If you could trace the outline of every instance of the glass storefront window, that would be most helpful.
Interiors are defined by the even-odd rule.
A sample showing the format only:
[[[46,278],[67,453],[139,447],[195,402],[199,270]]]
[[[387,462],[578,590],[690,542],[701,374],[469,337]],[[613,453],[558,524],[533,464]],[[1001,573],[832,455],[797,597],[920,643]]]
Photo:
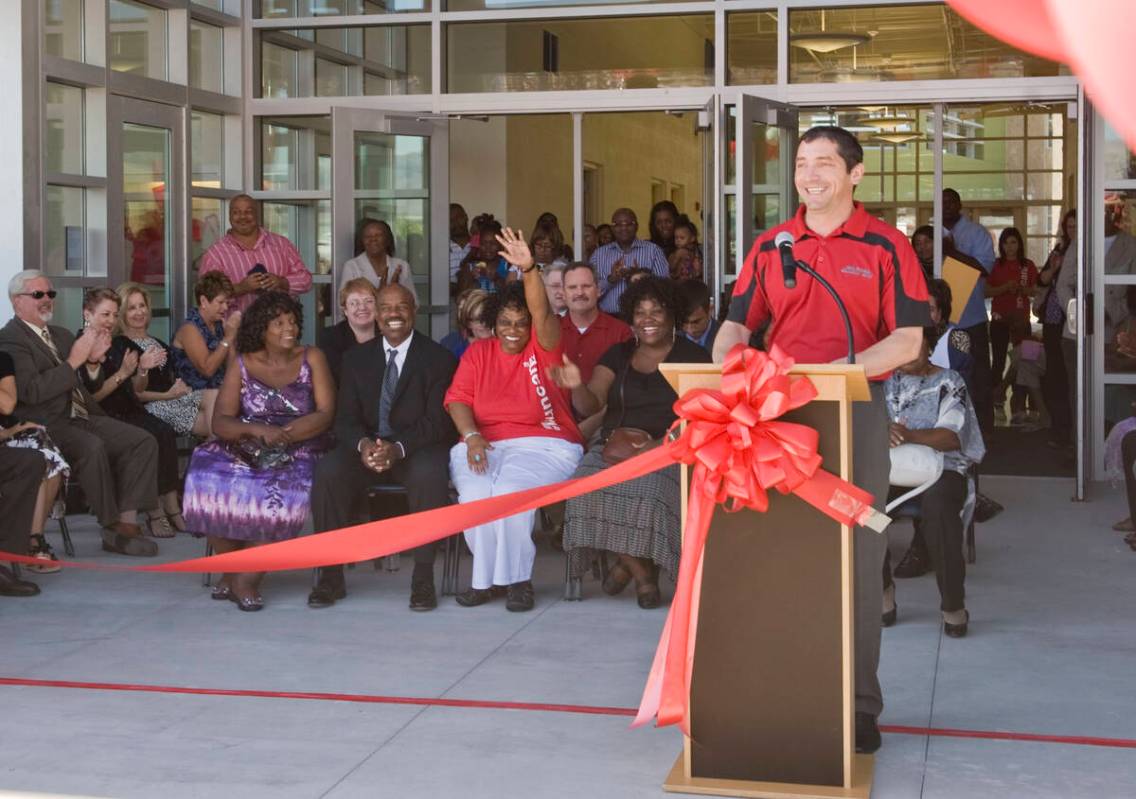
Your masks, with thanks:
[[[298,75],[298,51],[266,42],[262,46],[262,96],[266,98],[292,97],[299,96]]]
[[[191,20],[189,24],[189,85],[194,88],[220,93],[224,93],[224,61],[223,28]]]
[[[223,136],[224,118],[220,115],[193,110],[191,114],[191,184],[198,187],[223,188],[224,162]]]
[[[309,190],[330,190],[331,153],[330,118],[326,116],[314,117],[261,118],[262,170],[260,188],[266,191]]]
[[[575,6],[581,5],[642,4],[663,4],[673,2],[685,2],[685,0],[445,0],[445,11],[464,11],[493,10]]]
[[[897,81],[942,79],[1039,77],[1069,74],[1066,67],[1013,48],[972,25],[944,3],[827,8],[800,8],[789,10],[789,63],[791,83],[827,83]]]
[[[198,5],[218,11],[223,11],[223,0],[190,0],[192,5]]]
[[[79,61],[83,60],[83,25],[84,7],[83,0],[43,0],[44,40],[44,52],[48,55]]]
[[[687,87],[712,85],[713,77],[714,22],[711,14],[681,16],[546,20],[450,24],[447,29],[447,93]]]
[[[727,83],[733,85],[752,85],[773,84],[777,82],[777,11],[769,10],[727,14]]]
[[[191,230],[190,241],[191,279],[197,272],[198,264],[207,249],[224,235],[228,227],[227,214],[224,201],[214,198],[192,197],[191,202]],[[191,298],[191,303],[197,298]]]
[[[1104,121],[1103,161],[1104,165],[1102,178],[1106,181],[1136,179],[1136,154],[1128,148],[1125,142],[1110,124]]]
[[[316,58],[315,63],[315,95],[320,96],[330,96],[335,97],[348,95],[348,66],[320,58]]]
[[[170,191],[178,189],[170,185],[171,147],[171,133],[168,129],[124,122],[122,126],[123,167],[123,192],[124,226],[129,279],[155,289],[165,289],[170,283],[169,269],[172,258],[172,233],[168,210]],[[167,308],[165,290],[152,295],[156,308]]]
[[[430,25],[304,29],[262,33],[262,97],[338,96],[427,94],[431,92]],[[317,48],[318,57],[302,58],[302,51]]]
[[[44,214],[44,240],[45,250],[44,271],[49,275],[62,275],[77,276],[83,274],[85,259],[85,189],[50,185],[46,187]]]
[[[262,222],[265,228],[287,238],[296,246],[309,269],[318,276],[331,274],[331,200],[310,201],[266,201],[262,203]],[[316,339],[316,330],[334,323],[336,298],[327,277],[322,280],[317,277],[313,289],[299,297],[304,316],[303,342],[312,344]]]
[[[343,15],[385,14],[422,12],[431,10],[430,0],[262,0],[260,17],[267,18]]]
[[[127,0],[109,0],[108,11],[108,47],[109,65],[112,70],[162,80],[167,79],[167,11]]]
[[[48,82],[45,87],[45,124],[44,152],[46,171],[50,173],[63,173],[80,175],[84,173],[84,93],[80,88]]]

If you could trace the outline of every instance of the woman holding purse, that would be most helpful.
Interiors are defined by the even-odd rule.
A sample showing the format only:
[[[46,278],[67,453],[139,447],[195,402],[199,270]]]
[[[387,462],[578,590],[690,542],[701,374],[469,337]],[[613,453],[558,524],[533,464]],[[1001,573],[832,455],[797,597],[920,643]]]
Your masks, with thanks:
[[[550,369],[550,377],[560,386],[571,390],[574,410],[583,419],[606,408],[599,441],[582,459],[573,477],[586,477],[659,443],[676,418],[673,406],[678,397],[659,370],[661,363],[710,363],[711,355],[678,332],[687,312],[679,308],[672,283],[647,276],[631,284],[620,300],[624,316],[631,323],[634,339],[611,347],[600,359],[588,384],[583,384],[579,368],[565,357],[563,366]],[[634,578],[640,608],[651,609],[662,603],[657,579],[660,569],[676,575],[681,549],[679,471],[678,465],[567,501],[563,547],[569,558],[570,576],[580,576],[586,569],[592,550],[610,551],[619,558],[602,585],[606,594],[619,595]]]

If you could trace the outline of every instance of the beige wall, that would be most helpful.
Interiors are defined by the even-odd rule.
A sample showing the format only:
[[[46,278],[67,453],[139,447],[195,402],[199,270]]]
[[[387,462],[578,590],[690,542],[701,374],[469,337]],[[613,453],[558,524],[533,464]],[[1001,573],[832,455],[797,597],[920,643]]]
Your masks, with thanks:
[[[478,213],[489,212],[499,219],[506,218],[506,164],[506,117],[493,117],[486,121],[463,119],[451,120],[449,129],[450,151],[450,202],[460,203],[466,210],[471,219]]]

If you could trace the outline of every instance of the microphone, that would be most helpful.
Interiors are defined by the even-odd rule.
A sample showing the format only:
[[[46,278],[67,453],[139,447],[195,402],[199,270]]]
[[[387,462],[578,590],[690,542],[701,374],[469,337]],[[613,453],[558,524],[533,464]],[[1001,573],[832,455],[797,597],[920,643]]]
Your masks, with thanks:
[[[844,326],[848,349],[848,364],[855,364],[855,345],[849,315],[844,302],[831,283],[805,262],[796,260],[792,251],[794,239],[789,231],[781,231],[774,239],[780,254],[785,288],[792,289],[796,288],[796,272],[799,268],[819,283],[824,288],[834,301],[840,314]]]
[[[796,288],[796,279],[797,261],[793,254],[794,236],[788,231],[781,231],[775,238],[775,243],[779,251],[783,274],[783,281],[786,288],[791,289]]]

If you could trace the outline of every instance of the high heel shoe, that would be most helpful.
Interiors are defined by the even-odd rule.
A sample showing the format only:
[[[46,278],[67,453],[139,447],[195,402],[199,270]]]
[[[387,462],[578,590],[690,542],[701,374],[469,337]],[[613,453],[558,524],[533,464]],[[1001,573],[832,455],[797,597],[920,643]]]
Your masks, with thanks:
[[[956,638],[961,638],[967,635],[969,619],[969,612],[963,609],[964,621],[959,624],[952,624],[944,619],[943,629],[945,634],[949,637]]]

